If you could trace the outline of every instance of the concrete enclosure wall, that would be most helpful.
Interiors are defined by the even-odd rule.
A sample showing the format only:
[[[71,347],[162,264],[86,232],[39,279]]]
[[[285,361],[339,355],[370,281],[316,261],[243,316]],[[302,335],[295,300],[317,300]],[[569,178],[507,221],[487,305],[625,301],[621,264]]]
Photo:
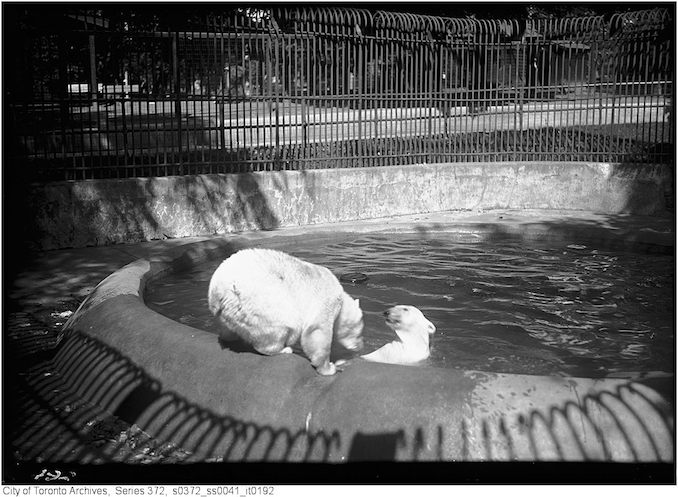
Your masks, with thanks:
[[[388,216],[456,210],[521,209],[559,209],[586,210],[604,213],[662,214],[672,202],[673,170],[667,165],[517,162],[513,163],[470,163],[426,164],[397,167],[261,172],[221,175],[206,175],[65,182],[31,186],[28,193],[29,237],[41,250],[137,242],[156,239],[217,234],[250,230],[376,218]]]

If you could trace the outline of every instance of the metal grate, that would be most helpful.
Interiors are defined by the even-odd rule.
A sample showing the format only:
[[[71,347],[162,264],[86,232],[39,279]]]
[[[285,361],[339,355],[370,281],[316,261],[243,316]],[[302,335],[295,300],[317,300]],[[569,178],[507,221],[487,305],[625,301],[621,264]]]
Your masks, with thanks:
[[[7,55],[14,70],[6,78],[6,118],[10,131],[5,157],[35,180],[114,178],[317,168],[380,166],[437,162],[531,160],[625,162],[665,162],[673,159],[673,20],[667,10],[657,9],[611,16],[522,21],[459,19],[336,8],[284,8],[271,10],[241,9],[229,17],[210,20],[201,31],[114,31],[98,26],[63,31],[25,30],[17,34],[16,50]]]

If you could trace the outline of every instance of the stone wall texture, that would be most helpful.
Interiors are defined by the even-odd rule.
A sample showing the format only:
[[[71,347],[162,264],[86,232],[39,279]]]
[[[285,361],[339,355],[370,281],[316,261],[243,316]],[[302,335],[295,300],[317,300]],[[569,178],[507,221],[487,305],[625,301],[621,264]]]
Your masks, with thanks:
[[[238,174],[202,175],[32,184],[27,194],[28,238],[40,249],[95,246],[293,226],[377,218],[389,216],[457,210],[534,209],[584,210],[605,213],[626,213],[652,215],[668,214],[673,205],[673,170],[669,165],[530,162],[468,163],[426,164],[390,167],[258,172]]]

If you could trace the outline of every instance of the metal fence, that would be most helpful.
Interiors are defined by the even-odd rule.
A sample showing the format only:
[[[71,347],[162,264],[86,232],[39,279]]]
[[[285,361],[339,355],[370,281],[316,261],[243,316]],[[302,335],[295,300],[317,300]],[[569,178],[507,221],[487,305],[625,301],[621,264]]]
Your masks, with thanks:
[[[656,9],[606,17],[518,20],[456,19],[365,10],[310,8],[239,9],[208,23],[198,31],[147,31],[110,28],[107,18],[65,14],[66,29],[27,28],[13,35],[6,59],[5,92],[6,160],[37,180],[137,177],[169,175],[469,161],[562,160],[629,162],[665,162],[673,159],[673,20],[668,10]]]

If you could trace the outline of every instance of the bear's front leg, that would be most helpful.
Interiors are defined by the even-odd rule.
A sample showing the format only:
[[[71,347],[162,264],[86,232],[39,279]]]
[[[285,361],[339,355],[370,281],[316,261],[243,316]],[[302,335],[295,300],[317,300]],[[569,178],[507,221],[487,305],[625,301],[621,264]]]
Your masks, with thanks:
[[[323,328],[316,328],[302,334],[301,339],[301,345],[304,352],[316,369],[319,374],[328,376],[336,374],[336,367],[330,360],[330,356],[332,337],[331,329]]]

